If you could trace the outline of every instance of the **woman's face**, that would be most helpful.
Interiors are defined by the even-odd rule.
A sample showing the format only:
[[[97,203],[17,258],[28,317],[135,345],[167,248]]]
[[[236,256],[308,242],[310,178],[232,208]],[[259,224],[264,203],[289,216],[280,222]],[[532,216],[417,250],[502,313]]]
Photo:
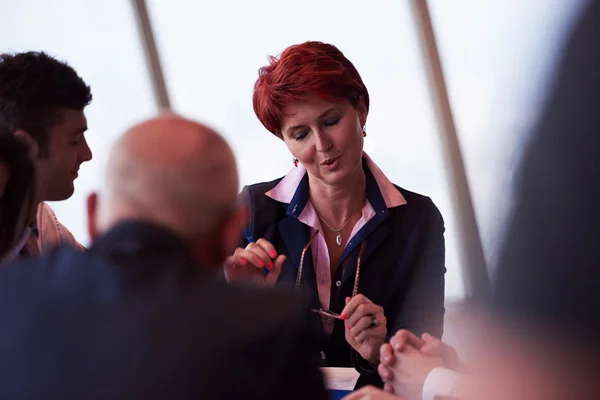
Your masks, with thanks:
[[[362,128],[366,121],[367,112],[362,100],[356,108],[346,99],[333,103],[314,97],[304,101],[291,104],[284,108],[281,129],[283,139],[291,153],[307,170],[311,178],[315,178],[331,185],[336,185],[342,183],[356,171],[361,165],[363,146],[363,139]]]

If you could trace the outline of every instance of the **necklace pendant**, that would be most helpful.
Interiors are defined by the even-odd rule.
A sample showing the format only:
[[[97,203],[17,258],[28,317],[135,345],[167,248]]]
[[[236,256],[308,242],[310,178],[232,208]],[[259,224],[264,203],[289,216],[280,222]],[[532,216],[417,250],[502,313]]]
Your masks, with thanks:
[[[340,247],[342,243],[342,238],[340,233],[338,232],[337,236],[336,237],[336,243],[338,247]]]

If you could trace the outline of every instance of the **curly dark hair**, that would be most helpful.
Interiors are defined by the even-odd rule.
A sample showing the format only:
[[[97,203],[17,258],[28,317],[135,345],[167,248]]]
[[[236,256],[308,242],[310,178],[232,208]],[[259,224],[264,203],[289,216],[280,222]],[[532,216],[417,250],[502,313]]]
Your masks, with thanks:
[[[61,120],[58,112],[62,109],[71,109],[82,110],[91,103],[92,97],[90,88],[78,75],[74,69],[67,64],[43,52],[25,52],[23,53],[6,53],[0,54],[0,116],[12,132],[21,129],[27,132],[38,142],[39,156],[46,156],[49,150],[49,131],[52,126]]]
[[[9,174],[8,181],[0,198],[0,259],[7,253],[14,244],[15,239],[24,233],[17,231],[23,209],[30,209],[34,206],[35,190],[35,165],[29,153],[29,146],[23,141],[17,138],[10,130],[7,125],[0,121],[0,161],[7,167]]]

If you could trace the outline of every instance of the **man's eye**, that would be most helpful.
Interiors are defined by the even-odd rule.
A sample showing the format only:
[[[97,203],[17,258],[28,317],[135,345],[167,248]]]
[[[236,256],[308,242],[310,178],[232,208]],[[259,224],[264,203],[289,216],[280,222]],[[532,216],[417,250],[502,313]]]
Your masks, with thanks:
[[[81,143],[83,137],[82,135],[78,135],[72,139],[70,143],[74,145],[79,145],[77,144]]]

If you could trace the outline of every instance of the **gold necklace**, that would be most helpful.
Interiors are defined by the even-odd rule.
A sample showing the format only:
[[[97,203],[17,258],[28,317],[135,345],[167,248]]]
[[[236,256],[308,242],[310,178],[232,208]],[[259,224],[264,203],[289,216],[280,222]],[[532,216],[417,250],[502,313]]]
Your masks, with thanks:
[[[343,226],[338,229],[335,228],[329,225],[318,213],[315,208],[315,212],[320,220],[332,231],[337,234],[336,237],[336,243],[338,247],[340,247],[342,243],[342,239],[341,232],[348,224],[349,223],[356,212],[362,201],[363,197],[361,196],[350,216],[347,221],[343,224]]]

